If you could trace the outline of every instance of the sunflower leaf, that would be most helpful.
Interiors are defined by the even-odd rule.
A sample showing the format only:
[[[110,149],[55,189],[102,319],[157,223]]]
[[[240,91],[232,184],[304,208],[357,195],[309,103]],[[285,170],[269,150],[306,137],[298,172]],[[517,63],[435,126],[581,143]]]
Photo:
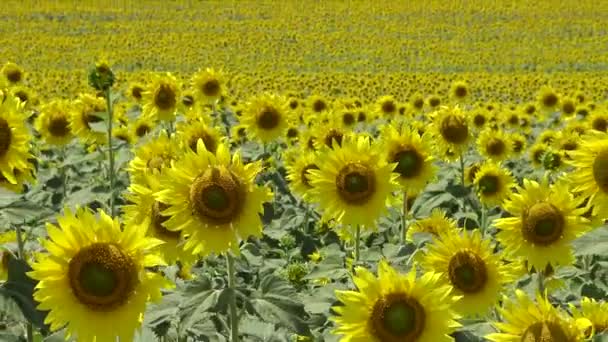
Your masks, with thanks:
[[[608,255],[608,230],[605,226],[596,229],[584,235],[573,242],[574,251],[575,255],[583,256],[586,255],[599,255],[601,256]]]

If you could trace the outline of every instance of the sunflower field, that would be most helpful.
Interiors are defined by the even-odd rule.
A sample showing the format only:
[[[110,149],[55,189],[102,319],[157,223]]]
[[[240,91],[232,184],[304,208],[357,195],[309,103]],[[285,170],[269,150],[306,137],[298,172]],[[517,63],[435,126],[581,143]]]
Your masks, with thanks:
[[[0,332],[0,342],[194,342],[282,342],[438,342],[442,341],[549,342],[608,341],[608,30],[608,2],[592,0],[503,1],[472,0],[378,1],[214,1],[4,0],[0,2]]]

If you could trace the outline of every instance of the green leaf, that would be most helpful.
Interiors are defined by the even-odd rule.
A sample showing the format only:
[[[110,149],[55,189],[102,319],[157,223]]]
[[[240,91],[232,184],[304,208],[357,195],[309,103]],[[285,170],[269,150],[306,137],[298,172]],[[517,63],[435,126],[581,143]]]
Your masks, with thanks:
[[[24,200],[12,203],[7,207],[3,208],[0,214],[9,224],[22,224],[25,222],[30,222],[45,218],[55,214],[52,210],[30,201]]]
[[[608,255],[608,227],[603,226],[592,231],[587,233],[573,242],[573,246],[575,255],[602,255],[600,256]]]

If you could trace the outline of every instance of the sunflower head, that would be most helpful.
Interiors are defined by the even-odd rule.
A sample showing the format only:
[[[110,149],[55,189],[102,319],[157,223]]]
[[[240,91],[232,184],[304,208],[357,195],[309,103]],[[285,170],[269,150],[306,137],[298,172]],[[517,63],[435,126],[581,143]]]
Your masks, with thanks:
[[[205,147],[209,152],[214,153],[217,149],[218,145],[222,142],[223,138],[219,130],[202,121],[195,120],[179,126],[177,130],[177,137],[185,147],[189,148],[193,151],[196,151],[197,147],[198,141],[202,140]]]
[[[307,201],[310,197],[310,191],[313,187],[310,181],[310,170],[319,170],[316,152],[306,152],[302,153],[297,149],[286,151],[286,156],[289,155],[290,157],[286,159],[287,178],[293,191]]]
[[[425,218],[419,219],[411,224],[408,228],[406,238],[407,241],[413,241],[414,234],[419,233],[429,233],[435,236],[440,236],[438,234],[458,229],[456,221],[448,217],[445,211],[441,209],[434,208],[429,216]]]
[[[26,125],[27,116],[23,111],[23,104],[19,100],[8,94],[0,104],[0,173],[10,184],[17,184],[14,174],[14,169],[24,170],[29,168],[29,164],[28,160],[31,156],[29,152],[31,137],[28,129]]]
[[[43,105],[40,113],[36,120],[35,127],[47,143],[54,145],[64,145],[70,142],[74,138],[70,125],[70,112],[69,105],[66,101],[56,100]]]
[[[209,103],[216,102],[224,93],[225,82],[224,79],[225,77],[223,72],[208,68],[199,70],[196,74],[193,75],[192,82],[192,87],[195,92],[195,97],[202,102]]]
[[[6,81],[11,85],[15,85],[20,83],[24,80],[25,76],[23,69],[16,64],[11,62],[6,62],[0,71],[0,72]]]
[[[390,118],[396,115],[398,111],[398,104],[395,99],[391,96],[381,96],[376,102],[377,109],[376,110],[379,115],[383,117]]]
[[[481,155],[493,161],[502,161],[509,157],[512,150],[513,145],[509,138],[509,136],[501,130],[486,129],[481,132],[477,141],[477,148]]]
[[[541,107],[542,108],[547,111],[552,110],[558,105],[559,101],[559,96],[551,87],[545,86],[540,89],[538,96],[538,101]]]
[[[509,196],[511,189],[515,184],[514,179],[510,172],[499,165],[491,162],[487,162],[480,166],[479,170],[476,172],[473,184],[475,188],[479,198],[482,203],[490,205],[499,205]]]
[[[161,121],[172,121],[175,117],[175,113],[180,95],[179,92],[180,86],[176,78],[169,73],[156,76],[143,94],[143,109],[145,113]]]
[[[452,84],[452,85],[450,89],[450,97],[456,101],[459,102],[465,101],[470,95],[470,91],[467,83],[463,81],[457,81]]]
[[[329,109],[330,107],[329,103],[327,99],[319,95],[312,95],[308,100],[308,106],[313,113],[316,114],[322,113]]]
[[[288,126],[289,118],[288,114],[287,103],[284,98],[271,94],[264,94],[251,99],[247,104],[242,115],[239,119],[242,124],[246,126],[252,136],[262,142],[267,143],[275,140],[283,136]]]
[[[433,121],[432,125],[434,136],[438,139],[436,146],[439,154],[446,160],[456,160],[466,149],[471,139],[471,133],[470,124],[467,115],[458,107],[449,108],[443,107],[433,114]]]

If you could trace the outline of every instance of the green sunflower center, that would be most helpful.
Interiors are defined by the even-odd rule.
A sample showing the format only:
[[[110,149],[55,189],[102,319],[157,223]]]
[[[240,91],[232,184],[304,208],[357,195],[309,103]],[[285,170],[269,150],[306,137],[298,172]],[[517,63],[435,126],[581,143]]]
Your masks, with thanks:
[[[448,142],[454,144],[461,144],[465,142],[468,138],[469,130],[467,125],[465,121],[461,118],[453,115],[450,115],[441,122],[440,127],[440,132],[443,138]]]
[[[450,260],[448,268],[449,279],[453,286],[465,293],[476,293],[483,289],[487,282],[487,272],[486,265],[482,258],[477,254],[468,250],[457,252]]]
[[[161,214],[161,212],[167,209],[168,205],[156,201],[153,205],[151,215],[151,220],[152,226],[157,234],[163,237],[175,239],[179,238],[180,232],[171,231],[164,227],[163,223],[169,219],[169,217]]]
[[[201,91],[205,96],[210,97],[215,97],[219,95],[221,87],[219,81],[215,79],[212,79],[202,84]]]
[[[400,174],[401,177],[406,178],[412,178],[418,176],[422,169],[424,159],[415,148],[411,147],[407,147],[394,154],[393,158],[391,158],[391,162],[397,162],[397,164],[394,171]]]
[[[562,213],[552,204],[544,202],[540,202],[535,204],[524,213],[522,219],[522,232],[525,239],[537,245],[549,245],[560,239],[565,227],[565,219]]]
[[[378,300],[374,305],[370,319],[371,326],[373,334],[381,341],[385,342],[415,341],[421,334],[425,326],[425,312],[422,306],[417,300],[402,293],[392,293]]]
[[[2,118],[0,118],[0,157],[4,156],[8,151],[10,147],[12,139],[12,133],[11,128],[6,120]]]
[[[82,249],[70,260],[68,272],[69,280],[74,296],[83,304],[94,310],[101,311],[110,311],[124,304],[132,294],[138,283],[137,271],[133,261],[118,245],[111,243],[95,243]]]
[[[595,159],[593,165],[593,175],[596,182],[598,186],[603,192],[608,193],[608,149],[598,154]],[[0,150],[1,152],[1,145]]]
[[[340,197],[349,204],[360,205],[367,203],[374,193],[375,191],[376,181],[374,172],[368,167],[360,163],[351,163],[341,169],[336,178],[336,184]]]
[[[173,90],[170,85],[166,84],[161,84],[155,93],[154,99],[154,103],[157,108],[161,110],[169,110],[175,107],[177,101],[176,94]]]
[[[205,171],[203,174],[196,178],[190,189],[190,200],[194,210],[203,220],[210,221],[215,224],[225,224],[234,220],[240,213],[243,207],[245,196],[245,191],[240,181],[232,172],[225,168],[214,167]]]
[[[483,175],[480,179],[478,183],[479,190],[485,195],[492,195],[497,193],[500,189],[500,178],[494,175]]]
[[[266,107],[258,114],[257,119],[257,125],[261,128],[267,130],[271,130],[278,126],[280,121],[281,116],[278,111],[274,108],[270,107]]]
[[[486,152],[491,156],[500,156],[505,152],[506,146],[505,142],[502,140],[498,138],[491,138],[487,143],[486,148]]]
[[[62,137],[66,136],[70,133],[69,122],[66,117],[62,115],[63,116],[59,116],[52,118],[49,123],[48,130],[50,134],[56,137]]]
[[[531,325],[524,331],[521,338],[521,342],[567,342],[572,341],[567,335],[559,324],[554,322],[542,321],[543,322],[538,322]]]
[[[301,180],[303,184],[310,188],[312,188],[312,185],[310,184],[309,175],[311,175],[307,172],[310,170],[317,170],[319,169],[317,165],[313,164],[309,164],[304,167],[301,172]]]

